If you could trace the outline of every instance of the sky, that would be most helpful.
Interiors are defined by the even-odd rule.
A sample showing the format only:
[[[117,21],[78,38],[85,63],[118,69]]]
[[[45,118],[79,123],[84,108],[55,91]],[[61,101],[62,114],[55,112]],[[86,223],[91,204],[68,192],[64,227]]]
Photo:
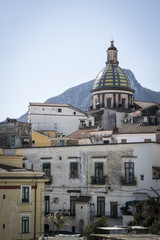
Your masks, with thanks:
[[[112,39],[114,40],[114,44],[118,51],[119,67],[131,70],[137,80],[142,86],[156,91],[160,91],[160,66],[159,62],[160,56],[160,0],[0,0],[0,97],[0,122],[8,118],[18,118],[28,111],[29,102],[44,102],[49,98],[59,95],[69,88],[73,87],[96,78],[101,69],[105,67],[106,58],[106,51],[109,46]]]

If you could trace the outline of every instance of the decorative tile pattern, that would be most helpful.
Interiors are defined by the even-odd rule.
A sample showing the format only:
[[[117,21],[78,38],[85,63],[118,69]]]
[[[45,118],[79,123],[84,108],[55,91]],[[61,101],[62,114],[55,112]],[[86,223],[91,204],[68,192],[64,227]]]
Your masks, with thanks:
[[[107,64],[105,68],[102,69],[96,78],[95,82],[94,83],[93,89],[101,88],[105,88],[110,87],[108,88],[115,87],[122,87],[131,88],[131,84],[129,79],[125,72],[119,67],[115,65],[111,64]]]

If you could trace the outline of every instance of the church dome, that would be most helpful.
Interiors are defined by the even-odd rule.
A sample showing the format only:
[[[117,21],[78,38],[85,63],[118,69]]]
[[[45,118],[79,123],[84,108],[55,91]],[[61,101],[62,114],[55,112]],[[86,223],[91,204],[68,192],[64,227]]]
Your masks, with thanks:
[[[99,73],[96,78],[94,82],[93,89],[91,90],[92,96],[92,104],[91,108],[95,110],[96,109],[104,108],[105,109],[124,110],[124,109],[128,111],[129,110],[133,108],[133,97],[134,91],[131,87],[131,83],[127,75],[124,70],[119,67],[118,56],[117,58],[118,52],[117,48],[114,46],[114,42],[112,39],[111,44],[111,45],[107,50],[107,60],[106,65]]]
[[[99,74],[98,74],[96,78],[93,86],[93,90],[100,89],[116,88],[124,88],[131,89],[131,84],[129,79],[126,73],[120,67],[115,64],[106,64],[106,67],[101,70]]]

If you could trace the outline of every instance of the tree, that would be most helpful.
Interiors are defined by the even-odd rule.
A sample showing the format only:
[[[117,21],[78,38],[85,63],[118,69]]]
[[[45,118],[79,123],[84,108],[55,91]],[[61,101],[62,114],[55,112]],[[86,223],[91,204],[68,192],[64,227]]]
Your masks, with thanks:
[[[136,211],[133,216],[134,218],[134,220],[128,223],[130,224],[127,225],[138,225],[146,227],[148,227],[150,232],[153,233],[157,234],[160,233],[159,229],[160,227],[160,203],[159,198],[152,197],[148,196],[148,199],[137,204],[136,205]]]
[[[160,234],[160,216],[158,219],[154,220],[154,221],[151,226],[150,228],[150,232],[153,234]]]
[[[63,226],[65,221],[66,221],[67,217],[63,216],[61,213],[56,211],[54,214],[50,213],[52,214],[48,214],[46,218],[48,222],[52,225],[56,226],[57,230],[57,234],[59,234],[60,227],[61,229],[62,227]]]
[[[108,226],[107,222],[107,218],[104,216],[103,216],[98,220],[96,221],[91,223],[89,226],[85,226],[83,230],[83,234],[82,235],[86,237],[87,240],[91,240],[92,238],[92,236],[90,236],[91,234],[98,233],[102,233],[103,231],[99,229],[96,228],[100,227],[104,227]]]

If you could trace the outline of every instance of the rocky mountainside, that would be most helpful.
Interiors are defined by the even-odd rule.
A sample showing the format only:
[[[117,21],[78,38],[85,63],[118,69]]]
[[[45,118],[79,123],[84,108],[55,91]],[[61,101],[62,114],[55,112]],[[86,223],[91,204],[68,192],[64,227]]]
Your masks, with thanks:
[[[84,83],[74,87],[70,88],[61,94],[57,96],[48,99],[45,103],[66,103],[71,105],[84,111],[88,109],[88,108],[91,104],[91,95],[90,91],[93,87],[94,80],[91,80],[91,81]],[[127,74],[131,82],[132,88],[135,90],[134,97],[135,100],[153,102],[160,102],[160,92],[156,92],[146,88],[142,87],[135,78],[134,74],[129,70],[127,69],[123,69]],[[28,113],[23,114],[18,120],[21,121],[26,122]]]

